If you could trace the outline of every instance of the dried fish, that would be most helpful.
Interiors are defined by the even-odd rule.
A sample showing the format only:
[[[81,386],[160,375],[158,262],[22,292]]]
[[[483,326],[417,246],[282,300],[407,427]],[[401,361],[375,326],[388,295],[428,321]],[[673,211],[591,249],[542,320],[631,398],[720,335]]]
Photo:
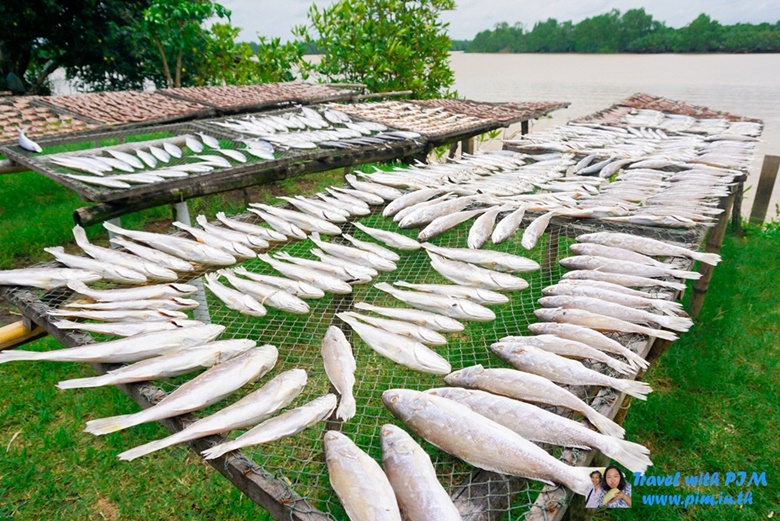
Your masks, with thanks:
[[[540,269],[540,265],[536,261],[523,257],[502,252],[490,250],[477,250],[466,248],[446,248],[433,245],[434,244],[426,243],[421,246],[429,251],[450,259],[477,264],[487,268],[509,273],[519,273],[533,271]]]
[[[451,318],[463,320],[487,322],[495,319],[497,315],[491,310],[481,305],[467,300],[426,293],[399,290],[386,283],[374,284],[375,288],[388,293],[400,300],[416,308],[446,316]]]
[[[446,332],[458,332],[464,329],[463,324],[449,317],[443,315],[417,309],[378,307],[362,302],[354,303],[355,308],[372,312],[393,318],[420,325],[435,331]]]
[[[304,299],[317,299],[324,297],[324,291],[316,287],[302,281],[289,279],[287,278],[250,272],[240,265],[234,269],[235,273],[258,282],[279,288],[284,290],[291,294]]]
[[[67,286],[75,292],[89,297],[95,300],[112,302],[123,301],[128,301],[148,299],[156,299],[170,297],[185,297],[197,292],[197,287],[192,285],[179,283],[163,284],[143,286],[132,288],[104,290],[98,290],[89,288],[81,281],[74,280],[68,282]]]
[[[120,246],[142,258],[158,264],[162,267],[181,272],[190,272],[195,269],[190,263],[185,260],[167,253],[117,237],[112,237],[110,242]]]
[[[413,239],[401,234],[384,230],[369,227],[357,222],[353,222],[354,226],[369,235],[390,247],[405,251],[415,250],[420,248],[420,244]]]
[[[73,269],[82,269],[95,272],[103,279],[114,282],[128,284],[140,284],[147,281],[147,277],[136,271],[120,266],[100,261],[87,257],[66,254],[63,247],[50,247],[43,250],[51,254],[61,263]]]
[[[713,253],[705,253],[693,251],[683,247],[648,238],[627,234],[607,232],[598,232],[600,233],[584,234],[577,237],[577,242],[591,242],[626,249],[647,255],[660,256],[679,256],[686,257],[715,266],[720,260],[720,256]]]
[[[25,286],[29,286],[44,289],[52,289],[64,286],[71,282],[94,282],[101,279],[101,275],[89,270],[65,268],[27,268],[23,269],[0,270],[0,285]]]
[[[654,329],[611,317],[579,309],[542,308],[534,311],[535,316],[541,320],[578,325],[601,331],[618,331],[628,333],[633,333],[666,339],[672,341],[677,340],[677,335],[667,331]]]
[[[335,277],[330,276],[322,272],[309,269],[292,264],[281,262],[273,258],[266,254],[258,254],[258,258],[269,264],[275,269],[284,275],[290,278],[308,283],[324,291],[336,294],[348,294],[352,292],[351,286],[345,282]]]
[[[518,291],[528,288],[528,282],[521,278],[508,274],[481,268],[471,264],[447,259],[429,250],[428,254],[431,259],[431,264],[436,271],[449,280],[457,284],[496,291]]]
[[[244,293],[256,298],[261,304],[288,312],[298,314],[305,314],[309,312],[310,308],[308,304],[296,296],[282,289],[264,284],[260,282],[237,277],[232,270],[221,270],[217,273],[226,277],[229,282],[238,290]]]
[[[251,296],[223,285],[217,279],[217,275],[213,273],[209,273],[204,276],[206,282],[205,286],[211,290],[217,298],[218,298],[229,308],[237,311],[243,314],[260,317],[264,316],[268,313],[264,306]]]
[[[353,389],[355,382],[356,363],[352,351],[352,347],[340,328],[331,325],[324,336],[321,348],[321,354],[326,374],[341,398],[340,403],[336,411],[336,418],[345,422],[352,418],[356,413],[356,403],[353,394]]]

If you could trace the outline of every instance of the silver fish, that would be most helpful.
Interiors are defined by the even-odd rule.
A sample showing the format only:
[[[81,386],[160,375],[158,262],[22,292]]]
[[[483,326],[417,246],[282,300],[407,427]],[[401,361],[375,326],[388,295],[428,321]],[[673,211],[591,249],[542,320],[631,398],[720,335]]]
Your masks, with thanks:
[[[364,452],[344,434],[336,431],[327,431],[323,439],[324,451],[331,484],[351,521],[401,521],[401,516],[393,488],[378,463]]]
[[[219,149],[220,145],[218,140],[210,135],[206,134],[202,132],[195,132],[201,139],[205,145],[215,149]]]
[[[68,320],[52,321],[52,324],[59,329],[64,329],[78,330],[117,336],[125,337],[166,330],[170,330],[204,324],[202,322],[194,320],[178,320],[143,322],[120,322],[98,323],[75,322]]]
[[[477,210],[462,211],[444,215],[437,217],[428,224],[424,229],[420,231],[417,237],[420,241],[424,242],[430,239],[438,236],[460,224],[468,220],[485,212],[486,208],[475,209]]]
[[[505,206],[497,206],[484,213],[475,220],[469,232],[467,240],[468,247],[474,249],[480,249],[487,241],[490,237],[497,217],[500,212],[508,210]]]
[[[382,215],[385,217],[391,217],[403,209],[428,200],[433,197],[441,194],[442,190],[438,188],[431,188],[427,189],[416,190],[406,194],[390,202],[385,208]]]
[[[413,284],[402,281],[397,281],[393,283],[396,286],[457,298],[463,298],[479,304],[495,305],[510,302],[507,296],[500,293],[485,289],[475,288],[449,284]]]
[[[204,244],[223,251],[237,259],[250,259],[255,257],[255,252],[242,243],[225,239],[207,232],[199,228],[187,225],[178,221],[173,221],[173,226],[186,231],[194,237],[200,242]]]
[[[424,344],[436,346],[446,345],[446,338],[437,332],[419,325],[403,321],[395,320],[364,315],[352,312],[345,312],[344,315],[357,319],[389,332],[405,336]]]
[[[404,235],[397,233],[369,227],[357,222],[353,222],[354,226],[369,235],[390,247],[405,251],[416,250],[420,248],[420,244],[415,240]]]
[[[316,287],[302,281],[251,272],[240,266],[234,269],[235,273],[255,281],[282,289],[295,296],[305,299],[318,299],[324,297],[324,291]]]
[[[558,386],[546,378],[529,373],[512,369],[486,369],[479,365],[475,365],[452,373],[444,378],[447,385],[479,389],[493,393],[528,402],[540,403],[557,407],[564,407],[578,412],[584,416],[600,431],[605,434],[622,439],[626,433],[623,428],[588,405],[572,393]]]
[[[355,381],[356,362],[353,355],[351,345],[340,328],[330,325],[322,341],[321,354],[325,371],[330,381],[341,397],[339,406],[336,411],[336,418],[345,422],[356,415],[356,404],[353,392]]]
[[[123,181],[108,178],[94,177],[71,174],[62,174],[66,177],[77,180],[83,183],[104,186],[112,188],[130,188],[131,185]]]
[[[601,331],[618,331],[626,333],[634,333],[654,337],[661,338],[672,341],[677,340],[677,335],[667,331],[654,329],[611,317],[579,309],[542,308],[534,311],[535,316],[541,320],[578,325]]]
[[[721,259],[719,254],[698,252],[679,246],[648,238],[636,236],[629,234],[606,232],[598,232],[600,233],[584,234],[577,237],[577,242],[589,242],[622,248],[648,255],[661,256],[679,256],[686,257],[715,266]]]
[[[264,305],[292,313],[299,314],[307,314],[310,310],[309,305],[301,299],[282,289],[264,284],[259,282],[238,277],[230,270],[220,270],[218,273],[225,276],[230,283],[238,290],[255,298]]]
[[[51,351],[37,352],[18,350],[0,352],[0,363],[23,360],[68,361],[114,363],[134,362],[164,353],[170,350],[186,345],[195,345],[207,342],[215,338],[224,331],[225,327],[217,325],[205,325],[154,332],[106,342],[96,343]]]
[[[608,356],[604,352],[579,341],[568,340],[554,335],[538,335],[534,336],[509,336],[501,338],[499,343],[506,345],[510,348],[514,345],[528,345],[565,357],[595,360],[607,365],[619,373],[625,375],[636,375],[637,371],[633,365],[627,364]]]
[[[144,164],[140,161],[138,157],[128,153],[118,150],[106,149],[106,153],[110,154],[112,156],[116,159],[120,160],[136,169],[145,169]]]
[[[185,297],[197,292],[197,287],[192,285],[178,283],[151,285],[132,288],[105,290],[97,290],[89,288],[81,281],[74,280],[67,283],[67,286],[74,291],[98,301],[105,301],[110,302],[155,299],[170,297]]]
[[[87,257],[66,254],[63,247],[50,247],[43,250],[51,254],[61,263],[71,268],[78,269],[82,269],[95,272],[103,279],[114,282],[129,284],[140,284],[147,281],[147,277],[136,271],[120,266],[100,261]]]
[[[120,170],[129,173],[136,172],[132,165],[122,160],[118,159],[114,157],[110,157],[100,156],[99,160],[104,162],[110,165],[114,169]]]
[[[384,424],[380,431],[383,468],[392,487],[404,518],[410,521],[462,521],[461,517],[450,497],[439,482],[430,457],[405,431],[391,424]]]
[[[558,284],[544,288],[542,293],[548,296],[561,295],[591,297],[633,308],[652,308],[671,316],[685,316],[681,303],[656,298],[650,298],[648,293],[636,291],[617,285],[594,281],[590,284],[576,284],[566,283],[566,278]],[[625,291],[632,291],[636,293],[644,293],[648,297],[625,293]],[[607,288],[621,288],[617,291]],[[585,282],[573,280],[569,282]],[[601,286],[597,284],[605,284],[606,286]]]
[[[521,278],[508,274],[478,267],[471,264],[447,259],[428,250],[428,254],[431,259],[431,264],[436,271],[449,280],[458,284],[497,291],[518,291],[528,288],[528,282]]]
[[[143,245],[117,237],[112,237],[110,242],[120,246],[142,258],[160,265],[160,267],[166,268],[181,272],[190,272],[195,269],[190,263],[183,259]]]
[[[545,377],[554,382],[572,385],[588,385],[601,386],[613,388],[642,400],[646,400],[647,396],[652,390],[648,383],[624,379],[613,378],[587,368],[579,362],[527,345],[496,343],[490,346],[492,352],[518,369]]]
[[[333,209],[325,210],[305,199],[302,199],[291,197],[280,196],[276,198],[286,201],[299,210],[316,218],[334,223],[342,224],[348,221],[347,217],[341,212]]]
[[[231,451],[248,446],[266,443],[296,434],[322,421],[330,415],[336,407],[337,399],[332,393],[319,397],[300,407],[285,412],[267,420],[249,430],[234,440],[222,443],[202,452],[204,459],[211,460]]]
[[[468,407],[477,413],[508,428],[531,441],[588,450],[592,448],[599,450],[633,472],[643,473],[652,463],[648,456],[650,451],[642,445],[598,433],[589,429],[580,423],[553,413],[531,404],[478,390],[472,390],[460,388],[439,388],[425,391],[426,393],[452,400]]]
[[[450,192],[447,192],[433,199],[428,200],[424,200],[415,204],[406,207],[400,210],[393,215],[393,221],[399,223],[408,216],[416,212],[423,212],[424,209],[438,204],[453,199],[454,193]],[[462,207],[455,210],[456,211],[463,208]],[[421,214],[414,218],[421,216]]]
[[[304,240],[307,238],[307,234],[295,224],[291,223],[280,217],[257,209],[258,208],[248,208],[248,211],[257,215],[270,225],[273,229],[279,233],[289,237],[293,237],[300,240]]]
[[[682,291],[686,289],[685,284],[671,281],[662,280],[639,276],[593,270],[575,270],[562,274],[562,280],[592,280],[602,282],[607,282],[627,287],[647,288],[656,287],[668,288]]]
[[[671,276],[684,279],[698,280],[702,275],[697,272],[652,266],[623,260],[616,260],[609,258],[584,255],[561,259],[560,264],[564,267],[571,270],[589,270],[600,271],[652,278],[657,277],[659,278]]]
[[[271,245],[266,241],[258,236],[244,233],[230,229],[217,226],[210,224],[204,215],[200,215],[196,217],[196,222],[209,234],[218,237],[227,241],[239,243],[251,248],[260,249],[268,248]]]
[[[164,149],[169,155],[178,159],[182,157],[183,153],[181,149],[176,145],[165,140],[162,144]]]
[[[237,150],[228,149],[224,149],[220,148],[218,151],[228,157],[240,163],[246,163],[247,159],[244,154]]]
[[[62,381],[57,384],[58,388],[65,389],[95,387],[145,381],[176,376],[186,374],[202,367],[208,368],[216,364],[230,359],[256,346],[256,342],[248,339],[233,339],[207,343],[195,346],[187,346],[110,371],[105,374],[96,377],[82,378]]]
[[[477,250],[466,248],[446,248],[433,245],[434,244],[426,243],[421,246],[429,251],[436,253],[447,258],[480,265],[486,268],[509,273],[517,273],[533,271],[540,269],[540,265],[536,261],[523,257],[502,252],[487,250]]]
[[[153,309],[141,310],[87,310],[55,309],[48,312],[49,316],[62,317],[73,317],[106,322],[167,321],[177,319],[188,319],[187,314],[180,311],[170,310],[157,310]]]
[[[370,252],[356,248],[350,247],[321,240],[319,234],[315,232],[309,237],[320,249],[334,256],[349,260],[358,264],[368,266],[378,271],[386,272],[393,271],[397,268],[395,263]]]
[[[393,252],[379,245],[357,239],[347,233],[343,233],[342,236],[359,249],[376,254],[377,255],[392,262],[400,260],[400,256]]]
[[[332,186],[325,190],[337,197],[347,200],[351,197],[353,199],[358,199],[369,205],[380,205],[385,203],[383,198],[375,194],[353,189]]]
[[[662,267],[670,269],[674,269],[672,265],[655,260],[648,256],[621,248],[603,245],[595,243],[576,243],[569,246],[572,252],[577,255],[585,255],[610,258],[620,260],[624,260],[641,264]]]
[[[478,200],[482,196],[468,196],[440,202],[435,204],[427,205],[408,214],[398,221],[398,225],[401,229],[418,227],[430,223],[439,217],[449,215],[455,212],[458,212]],[[397,213],[395,217],[399,217]]]
[[[156,158],[151,154],[143,150],[136,150],[136,155],[150,168],[155,168],[158,163]]]
[[[207,265],[213,265],[226,266],[236,264],[237,260],[234,256],[220,249],[187,239],[173,236],[141,231],[134,231],[123,229],[108,222],[104,222],[103,226],[109,231],[147,244],[166,253],[191,261]]]
[[[258,258],[269,264],[280,273],[290,278],[308,283],[324,291],[336,294],[348,294],[352,292],[351,286],[345,282],[335,277],[330,276],[320,271],[316,271],[292,264],[281,262],[273,258],[266,254],[258,254]]]
[[[269,205],[254,203],[250,203],[250,205],[294,224],[305,231],[322,233],[328,235],[339,235],[342,231],[337,225],[326,220],[303,213],[284,209]]]
[[[309,250],[324,263],[345,268],[351,272],[356,272],[361,274],[361,278],[366,276],[370,278],[378,276],[378,271],[370,267],[356,264],[348,260],[332,256],[327,254],[321,250],[314,248]]]
[[[357,216],[360,217],[370,215],[371,211],[367,204],[361,201],[360,204],[348,200],[344,200],[318,193],[319,194],[314,194],[326,204],[346,210],[352,218],[353,217]]]
[[[331,265],[324,262],[294,257],[284,252],[279,252],[274,255],[275,258],[317,271],[323,272],[350,284],[354,284],[367,283],[371,281],[371,277],[358,270],[351,270],[342,266]]]
[[[362,302],[354,303],[355,308],[367,311],[371,311],[378,314],[417,324],[432,330],[442,332],[458,332],[464,330],[464,325],[456,320],[443,315],[417,309],[378,307]]]
[[[200,154],[203,150],[203,145],[200,141],[189,135],[185,135],[185,144],[191,151]]]
[[[495,320],[496,314],[490,309],[468,300],[426,293],[399,290],[386,283],[374,284],[375,288],[388,293],[400,300],[416,308],[447,316],[455,319],[485,322]]]
[[[546,213],[532,221],[524,231],[521,241],[521,245],[528,250],[532,249],[546,230],[551,220],[554,216],[558,215],[558,211],[554,210]]]
[[[520,225],[524,216],[526,208],[525,206],[521,206],[503,218],[495,227],[491,235],[491,240],[495,245],[503,242],[513,235]]]
[[[419,342],[398,334],[392,333],[356,320],[352,315],[345,313],[340,313],[336,315],[351,327],[369,347],[382,356],[411,369],[432,374],[447,374],[452,370],[449,362],[438,354]]]
[[[188,425],[182,430],[160,440],[156,440],[134,448],[119,454],[119,459],[129,461],[167,447],[207,436],[245,428],[264,420],[291,403],[302,391],[307,381],[306,371],[299,369],[291,369],[278,375],[260,388],[235,403],[208,416]]]
[[[263,240],[268,241],[282,242],[287,240],[287,236],[274,230],[235,219],[228,218],[223,211],[216,214],[217,219],[230,228],[243,233],[256,236]]]
[[[73,229],[73,235],[78,246],[86,253],[97,260],[113,264],[122,266],[136,272],[140,273],[149,279],[161,281],[172,282],[178,280],[178,275],[173,271],[133,255],[113,249],[95,246],[90,243],[83,228],[76,224]]]
[[[190,156],[203,160],[203,164],[205,164],[216,167],[225,168],[231,168],[231,163],[226,158],[222,156],[206,154],[204,155],[196,155]]]
[[[394,188],[369,182],[361,181],[357,180],[356,175],[348,174],[344,176],[347,182],[355,189],[362,192],[367,192],[378,196],[387,201],[392,201],[403,195],[403,193]]]
[[[505,427],[476,413],[467,407],[451,400],[406,389],[391,389],[383,393],[382,400],[386,407],[416,433],[438,448],[476,467],[490,471],[529,478],[549,483],[562,483],[578,494],[585,495],[590,485],[589,474],[593,469],[568,466],[550,455],[544,450]]]
[[[149,146],[149,150],[154,157],[160,161],[164,163],[168,163],[171,159],[171,155],[164,150],[158,147],[154,146]]]
[[[87,422],[85,432],[97,435],[106,434],[144,423],[180,415],[204,408],[225,398],[243,386],[261,377],[273,368],[278,358],[278,351],[273,345],[265,345],[250,350],[227,361],[217,364],[181,386],[153,406],[137,413],[98,419]]]
[[[230,309],[232,309],[246,315],[261,317],[266,315],[267,311],[264,306],[257,301],[254,297],[225,286],[218,281],[216,274],[211,273],[204,276],[206,282],[205,286]]]
[[[64,286],[71,282],[94,282],[101,279],[101,275],[92,271],[79,269],[63,268],[27,268],[23,269],[0,270],[0,285],[29,286],[44,289],[52,289]]]

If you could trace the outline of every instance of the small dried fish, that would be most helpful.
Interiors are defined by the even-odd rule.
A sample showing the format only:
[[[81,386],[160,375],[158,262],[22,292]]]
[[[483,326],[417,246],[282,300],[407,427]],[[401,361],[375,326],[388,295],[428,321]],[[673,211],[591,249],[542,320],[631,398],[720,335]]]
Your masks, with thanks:
[[[523,257],[502,252],[487,250],[477,250],[466,248],[446,248],[433,245],[434,244],[426,243],[421,246],[429,251],[433,252],[450,259],[477,264],[487,268],[509,273],[517,273],[533,271],[540,269],[540,265],[536,261]]]
[[[602,282],[607,282],[627,287],[645,288],[658,287],[662,287],[682,291],[686,289],[686,285],[677,282],[662,280],[639,276],[593,270],[573,270],[562,275],[562,280],[590,280]]]
[[[310,237],[313,242],[322,250],[334,256],[349,260],[358,264],[368,266],[378,271],[386,272],[393,271],[397,268],[396,264],[373,253],[361,249],[328,242],[321,240],[319,234],[315,232]]]
[[[509,298],[505,295],[490,290],[449,284],[413,284],[402,281],[397,281],[393,283],[396,286],[457,298],[463,298],[479,304],[485,304],[489,305],[502,304],[509,302]]]
[[[436,346],[446,345],[446,338],[437,332],[419,325],[403,321],[369,316],[353,312],[345,312],[344,315],[357,319],[389,332],[405,336],[424,344]]]
[[[245,245],[243,243],[225,239],[207,232],[199,228],[187,225],[178,221],[173,221],[173,226],[186,231],[196,238],[200,242],[204,244],[223,251],[237,259],[250,259],[255,257],[255,252]]]
[[[280,273],[290,278],[308,283],[324,291],[336,294],[348,294],[352,292],[351,286],[342,280],[319,271],[312,270],[307,268],[292,264],[281,262],[273,258],[266,254],[258,254],[258,258],[269,264]]]
[[[385,316],[417,324],[432,330],[442,332],[458,332],[464,330],[463,324],[449,317],[443,315],[417,309],[378,307],[363,302],[354,303],[355,308],[376,313]]]
[[[508,274],[481,268],[471,264],[447,259],[429,250],[428,254],[431,259],[431,264],[436,271],[449,280],[457,284],[496,291],[518,291],[528,288],[528,282],[521,278]]]
[[[293,237],[300,240],[304,240],[307,238],[307,234],[295,224],[291,223],[280,217],[260,210],[256,208],[248,208],[248,211],[257,215],[272,227],[275,231],[288,237]]]
[[[243,314],[260,317],[264,316],[268,313],[264,306],[257,301],[254,297],[225,286],[218,281],[216,274],[212,273],[204,275],[206,282],[205,286],[213,292],[215,296],[221,300],[229,309],[235,310]]]
[[[48,312],[49,316],[62,317],[74,317],[107,322],[166,321],[177,319],[188,319],[187,314],[180,311],[147,309],[143,310],[87,310],[55,309]]]
[[[289,279],[287,278],[250,272],[240,265],[234,269],[235,273],[255,281],[282,289],[293,295],[303,299],[318,299],[324,297],[324,291],[316,287],[302,281]]]
[[[339,406],[336,411],[336,418],[345,422],[356,415],[356,403],[353,394],[353,389],[355,382],[356,363],[352,351],[352,347],[340,328],[331,325],[324,336],[321,348],[321,354],[325,371],[329,379],[341,397]]]
[[[94,282],[101,279],[101,275],[92,271],[80,269],[62,268],[27,268],[23,269],[0,270],[0,285],[27,286],[45,289],[52,289],[64,286],[71,282]]]
[[[400,300],[416,308],[447,316],[455,319],[484,322],[493,320],[497,317],[492,310],[481,305],[467,300],[426,293],[399,290],[386,283],[374,284],[375,288],[388,293]]]
[[[232,270],[220,270],[218,273],[225,276],[228,280],[236,289],[257,299],[261,304],[295,314],[305,314],[309,312],[310,308],[308,304],[296,296],[282,289],[264,284],[256,281],[246,279],[236,276]]]
[[[357,239],[347,233],[343,233],[342,236],[359,249],[375,254],[384,259],[393,262],[400,260],[400,256],[397,254],[377,244]]]
[[[600,233],[584,234],[577,237],[577,242],[591,242],[626,249],[647,255],[658,256],[679,256],[686,257],[715,266],[721,259],[718,254],[697,252],[683,247],[648,238],[628,234],[608,232],[598,232]]]
[[[257,236],[261,239],[267,241],[283,242],[287,240],[287,236],[274,230],[227,217],[224,212],[218,212],[216,215],[217,219],[230,228],[243,233]]]
[[[167,297],[185,297],[197,292],[197,287],[192,285],[177,283],[153,285],[122,289],[100,290],[91,289],[80,281],[75,280],[68,282],[67,286],[74,291],[98,301],[111,302],[166,298]]]
[[[82,269],[95,272],[103,279],[114,282],[128,284],[141,284],[147,281],[147,277],[136,271],[120,266],[100,261],[87,257],[66,254],[63,247],[50,247],[43,250],[51,254],[61,263],[71,268],[78,269]]]
[[[521,206],[503,218],[495,227],[491,235],[491,241],[495,244],[499,244],[505,241],[514,234],[522,222],[526,208],[525,206]]]
[[[190,272],[195,269],[190,263],[183,259],[143,245],[117,237],[112,237],[110,242],[120,246],[142,258],[158,264],[162,267],[181,272]]]
[[[697,272],[652,266],[637,263],[624,260],[615,260],[610,258],[582,255],[561,259],[560,264],[564,267],[571,270],[589,270],[616,273],[651,278],[657,277],[659,278],[672,276],[683,279],[698,280],[702,275]]]
[[[397,233],[369,227],[357,222],[353,222],[354,226],[369,235],[390,247],[405,251],[415,250],[420,248],[420,244],[413,239],[401,234]]]
[[[198,325],[203,325],[202,322],[194,320],[178,320],[143,322],[120,322],[98,323],[75,322],[68,320],[60,320],[51,322],[56,328],[65,330],[68,329],[86,331],[117,336],[126,337],[165,330],[169,330]]]
[[[635,333],[664,339],[672,341],[677,340],[678,336],[668,331],[653,329],[611,317],[594,313],[579,309],[542,308],[534,311],[535,316],[540,319],[546,321],[579,325],[599,331],[618,331],[628,333]]]
[[[196,217],[197,223],[209,234],[230,242],[235,242],[256,249],[264,249],[270,246],[268,242],[259,236],[237,231],[227,228],[220,227],[210,224],[204,215],[200,215]]]

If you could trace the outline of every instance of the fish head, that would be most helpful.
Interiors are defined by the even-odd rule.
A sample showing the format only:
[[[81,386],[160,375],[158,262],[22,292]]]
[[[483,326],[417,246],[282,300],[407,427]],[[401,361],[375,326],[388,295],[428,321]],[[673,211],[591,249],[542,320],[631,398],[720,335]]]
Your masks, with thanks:
[[[183,295],[189,295],[197,292],[198,288],[194,285],[179,283],[174,283],[169,285],[173,289],[179,293]]]
[[[484,373],[485,369],[482,365],[475,365],[451,373],[444,378],[445,381],[448,385],[464,387],[470,387],[473,381]]]
[[[383,456],[383,460],[387,460],[390,455],[409,455],[413,454],[419,450],[419,446],[408,433],[399,427],[391,424],[386,424],[381,427],[380,434]]]
[[[422,411],[427,408],[428,404],[421,392],[408,389],[388,389],[382,393],[382,402],[393,414],[406,423],[418,412]]]
[[[473,394],[470,390],[458,387],[443,387],[430,389],[423,392],[426,394],[460,402]]]

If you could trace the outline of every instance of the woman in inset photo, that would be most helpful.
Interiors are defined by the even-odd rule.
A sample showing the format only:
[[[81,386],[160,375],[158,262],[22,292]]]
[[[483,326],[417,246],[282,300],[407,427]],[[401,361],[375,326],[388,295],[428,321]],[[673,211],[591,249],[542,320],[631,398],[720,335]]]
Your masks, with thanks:
[[[612,464],[606,467],[599,491],[599,498],[598,502],[600,507],[615,508],[630,508],[632,503],[631,500],[631,487],[630,483],[626,481],[622,471],[617,467]]]
[[[602,473],[598,470],[594,470],[590,475],[592,484],[586,493],[585,506],[587,508],[598,508],[600,505],[599,499],[600,493],[600,486],[602,479]]]

